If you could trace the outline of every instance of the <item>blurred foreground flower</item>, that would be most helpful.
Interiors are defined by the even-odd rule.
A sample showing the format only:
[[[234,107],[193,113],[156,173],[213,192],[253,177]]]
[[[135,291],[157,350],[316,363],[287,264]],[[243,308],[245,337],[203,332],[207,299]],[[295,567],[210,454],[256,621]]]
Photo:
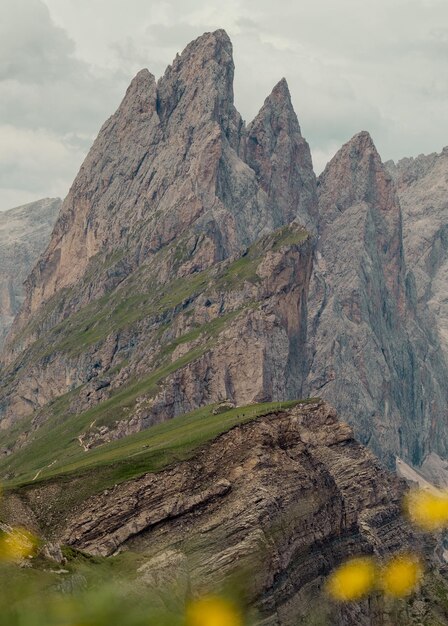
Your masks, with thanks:
[[[384,591],[389,595],[397,597],[405,597],[414,591],[421,579],[423,574],[423,568],[418,558],[412,555],[401,555],[391,559],[383,568],[381,572],[381,585]]]
[[[405,508],[410,521],[424,530],[429,531],[435,531],[448,527],[448,494],[441,492],[439,494],[421,490],[411,491],[405,501]]]
[[[241,613],[235,605],[228,600],[215,596],[209,596],[193,602],[187,607],[186,618],[186,622],[187,626],[243,626],[243,621]]]
[[[31,533],[24,529],[17,528],[7,532],[3,532],[0,538],[0,560],[7,561],[20,561],[26,558],[32,557],[35,553],[37,548],[38,542],[35,536]]]
[[[334,571],[330,577],[327,584],[327,591],[332,598],[339,601],[354,601],[363,597],[369,593],[373,587],[375,582],[376,570],[373,560],[369,558],[356,558],[347,562]]]

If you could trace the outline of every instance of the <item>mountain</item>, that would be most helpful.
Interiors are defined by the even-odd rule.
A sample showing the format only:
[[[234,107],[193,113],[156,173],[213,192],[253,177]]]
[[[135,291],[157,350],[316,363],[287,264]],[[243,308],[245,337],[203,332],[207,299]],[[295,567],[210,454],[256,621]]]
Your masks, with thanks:
[[[6,450],[39,445],[40,427],[76,418],[77,434],[88,448],[210,403],[229,401],[235,404],[301,397],[305,371],[306,302],[318,212],[316,186],[308,143],[303,139],[285,79],[275,86],[254,121],[246,127],[233,104],[233,66],[231,42],[223,30],[206,34],[187,46],[157,83],[147,70],[141,71],[132,82],[118,111],[104,124],[64,202],[49,245],[26,282],[27,296],[2,353],[3,373],[0,391],[0,417],[3,427],[21,431],[19,443],[13,436],[3,442]],[[91,410],[102,414],[90,419]]]
[[[426,316],[418,309],[413,268],[408,250],[404,248],[401,206],[394,181],[380,157],[368,133],[362,132],[346,143],[330,162],[318,180],[320,216],[319,225],[319,239],[308,301],[309,372],[305,389],[307,393],[321,396],[336,406],[343,419],[348,419],[354,427],[356,435],[393,468],[397,456],[419,467],[427,454],[433,450],[446,457],[448,436],[445,419],[448,387],[445,376],[446,366],[438,348],[439,343]]]
[[[145,69],[136,75],[116,113],[102,127],[61,208],[48,245],[27,279],[25,300],[13,324],[0,357],[0,478],[7,488],[7,519],[34,527],[41,537],[101,556],[125,549],[147,555],[148,578],[152,578],[150,557],[182,566],[191,553],[198,573],[212,573],[214,560],[226,570],[237,555],[247,555],[259,539],[270,557],[259,571],[252,597],[270,624],[292,624],[301,599],[344,557],[357,553],[387,554],[420,545],[399,516],[404,485],[354,439],[349,428],[336,422],[335,411],[319,399],[298,402],[307,395],[329,400],[387,466],[393,467],[397,458],[417,467],[432,453],[447,458],[448,436],[443,412],[447,404],[445,358],[438,345],[438,336],[418,295],[418,279],[408,258],[397,186],[367,133],[361,132],[340,149],[317,181],[285,79],[276,84],[254,120],[247,126],[233,105],[233,48],[224,30],[205,34],[187,46],[158,81]],[[379,598],[338,613],[332,623],[387,623]]]
[[[246,126],[233,104],[233,48],[224,30],[206,34],[189,44],[158,81],[145,69],[136,75],[116,113],[103,125],[64,202],[48,246],[26,281],[26,298],[12,328],[1,357],[0,410],[5,454],[32,455],[37,472],[42,465],[41,450],[50,451],[56,426],[71,424],[62,441],[72,453],[87,450],[204,406],[222,402],[238,405],[319,395],[328,400],[354,428],[356,435],[393,468],[397,457],[417,467],[431,454],[448,457],[448,440],[445,413],[448,397],[444,358],[432,322],[418,304],[416,280],[403,245],[403,219],[395,182],[383,163],[368,133],[361,132],[341,148],[316,182],[309,150],[292,105],[286,81],[280,80],[253,121]],[[3,471],[10,475],[11,460],[6,456]]]
[[[0,348],[3,343],[6,335],[25,297],[23,283],[46,246],[49,240],[51,231],[56,219],[61,203],[60,199],[44,199],[0,213]]]
[[[308,144],[304,141],[284,78],[274,88],[254,120],[247,127],[233,105],[233,66],[231,42],[224,31],[209,32],[187,46],[158,81],[145,69],[136,75],[116,113],[104,124],[64,202],[48,247],[26,281],[26,297],[1,356],[0,418],[4,429],[22,433],[5,439],[4,446],[8,451],[27,445],[38,446],[40,426],[76,417],[77,435],[87,449],[217,401],[241,404],[318,395],[330,401],[355,429],[355,434],[393,468],[396,457],[419,467],[430,454],[448,457],[446,355],[439,347],[443,330],[430,314],[443,298],[422,301],[427,266],[419,250],[426,240],[426,221],[416,236],[407,216],[435,193],[432,224],[443,224],[443,191],[433,191],[443,175],[444,154],[419,159],[408,200],[405,195],[407,160],[395,167],[393,176],[383,163],[368,133],[361,132],[340,149],[316,183]],[[416,185],[420,185],[421,200],[414,202]],[[405,208],[404,229],[401,203]]]
[[[400,513],[405,483],[383,468],[373,454],[355,441],[350,427],[338,421],[335,410],[321,400],[273,406],[253,405],[220,413],[222,433],[210,432],[204,439],[204,430],[216,423],[216,416],[203,410],[184,418],[178,418],[118,443],[106,445],[75,465],[65,458],[66,467],[46,468],[47,480],[39,478],[8,493],[2,513],[9,523],[29,525],[54,546],[60,544],[97,558],[120,554],[127,555],[127,568],[134,568],[135,585],[156,586],[158,582],[182,597],[219,586],[224,577],[244,577],[248,604],[258,608],[260,625],[287,626],[298,624],[358,624],[364,626],[410,624],[414,618],[430,623],[447,624],[440,612],[442,581],[437,582],[438,598],[429,584],[409,602],[396,600],[390,605],[379,592],[361,602],[344,605],[331,603],[323,591],[324,580],[334,567],[349,556],[363,554],[386,558],[403,550],[424,550],[423,539],[413,532]]]
[[[416,158],[404,158],[396,164],[391,161],[385,164],[396,184],[403,215],[403,241],[407,264],[413,274],[416,304],[420,317],[424,319],[427,327],[431,329],[431,339],[426,350],[428,359],[438,357],[444,366],[442,376],[446,376],[446,363],[448,363],[448,311],[447,302],[448,250],[448,147],[439,154],[423,155]],[[439,456],[446,457],[445,451],[434,437],[432,446],[423,459],[423,470],[432,479],[447,484],[446,463]],[[447,421],[446,400],[442,407],[435,403],[433,410],[428,412],[434,427]],[[440,436],[444,441],[445,435],[440,432]]]

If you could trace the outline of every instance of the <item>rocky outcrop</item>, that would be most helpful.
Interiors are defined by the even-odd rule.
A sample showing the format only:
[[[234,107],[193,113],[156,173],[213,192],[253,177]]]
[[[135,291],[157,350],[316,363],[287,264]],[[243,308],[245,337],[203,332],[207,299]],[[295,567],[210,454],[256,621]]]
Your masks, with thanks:
[[[156,374],[149,393],[138,395],[128,414],[112,414],[112,432],[128,432],[209,403],[230,400],[236,403],[300,396],[305,372],[306,297],[311,269],[317,211],[316,184],[308,146],[302,135],[284,79],[275,88],[248,129],[233,105],[233,64],[231,42],[224,31],[207,33],[189,45],[157,82],[145,69],[133,80],[118,111],[104,124],[65,201],[50,243],[27,282],[27,298],[6,344],[0,393],[0,420],[3,430],[22,417],[34,415],[33,426],[38,427],[45,421],[50,403],[67,392],[78,392],[70,407],[77,414],[113,396],[132,382]],[[98,439],[96,433],[80,433],[85,441]],[[306,222],[311,236],[302,227]]]
[[[412,284],[415,306],[422,324],[426,329],[425,340],[421,342],[420,352],[425,355],[425,363],[430,363],[431,377],[435,387],[432,404],[427,413],[434,434],[424,452],[422,462],[422,469],[430,480],[438,476],[441,486],[447,482],[443,458],[447,459],[446,436],[448,389],[446,381],[446,371],[448,360],[448,310],[447,306],[448,246],[448,183],[448,149],[444,148],[442,153],[403,159],[396,164],[389,161],[386,165],[396,184],[403,215],[403,240],[407,266],[412,272]]]
[[[194,254],[184,261],[183,274],[202,269],[229,256],[238,255],[259,237],[298,217],[307,216],[310,223],[317,212],[314,177],[309,149],[302,137],[285,81],[277,87],[248,131],[233,104],[233,64],[231,43],[225,31],[207,33],[190,44],[166,71],[158,83],[147,70],[142,70],[133,80],[119,109],[103,126],[65,201],[48,249],[29,279],[27,299],[21,317],[16,326],[16,334],[33,313],[63,288],[72,286],[83,277],[92,258],[123,250],[133,270],[159,250],[183,235]],[[286,180],[287,184],[278,203],[276,193]],[[262,148],[257,154],[252,147],[258,143]],[[99,294],[89,293],[88,300]]]
[[[24,299],[25,295],[23,284],[34,265],[48,243],[61,203],[59,199],[44,199],[0,213],[0,348],[3,343],[6,335]]]
[[[346,424],[338,422],[335,410],[325,403],[316,402],[266,416],[231,430],[200,449],[190,460],[173,465],[163,471],[120,484],[80,503],[53,531],[53,538],[92,554],[107,556],[123,550],[139,551],[147,557],[139,572],[150,585],[164,567],[170,567],[172,577],[188,577],[188,589],[209,588],[235,571],[245,571],[250,601],[259,608],[266,624],[287,625],[301,623],[299,618],[312,620],[312,611],[328,603],[319,590],[327,574],[349,555],[376,554],[382,557],[406,548],[418,549],[419,541],[400,516],[404,483],[383,469],[373,455],[355,441],[351,430]],[[58,498],[68,498],[73,490],[78,490],[77,478],[54,481],[23,490],[20,495],[25,507],[46,524],[58,509]],[[344,608],[327,606],[331,624],[389,624],[373,600]],[[315,598],[314,609],[309,604],[309,595]]]
[[[396,183],[403,214],[403,238],[407,263],[414,275],[418,301],[421,313],[427,316],[429,322],[436,331],[444,354],[448,356],[448,327],[447,282],[448,268],[447,251],[448,215],[448,147],[442,153],[401,160],[395,165],[392,161],[386,164]]]
[[[303,139],[298,121],[292,105],[286,80],[282,79],[275,87],[258,114],[247,130],[245,160],[255,172],[262,188],[268,194],[274,213],[275,224],[297,220],[311,232],[315,231],[318,215],[317,204],[315,200],[315,183],[312,162],[307,142]]]
[[[356,136],[341,149],[328,165],[318,181],[320,210],[319,241],[309,297],[308,331],[310,343],[310,369],[306,389],[310,393],[324,397],[334,404],[344,419],[350,418],[358,437],[393,467],[396,455],[418,465],[434,445],[442,455],[446,454],[447,433],[444,418],[446,402],[441,375],[443,366],[436,351],[431,332],[417,310],[413,288],[414,280],[406,265],[403,248],[401,209],[393,180],[381,160],[369,135],[364,132]]]

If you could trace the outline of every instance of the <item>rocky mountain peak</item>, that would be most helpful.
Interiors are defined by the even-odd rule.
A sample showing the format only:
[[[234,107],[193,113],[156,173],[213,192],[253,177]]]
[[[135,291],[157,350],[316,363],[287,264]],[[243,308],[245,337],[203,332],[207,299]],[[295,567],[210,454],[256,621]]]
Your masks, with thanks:
[[[356,135],[341,148],[329,163],[319,178],[318,182],[320,196],[325,198],[325,202],[333,209],[321,217],[326,222],[336,218],[340,212],[357,203],[367,202],[382,211],[399,212],[396,191],[389,173],[383,164],[370,134],[364,130]]]
[[[26,301],[11,333],[2,361],[11,363],[48,330],[90,304],[112,295],[121,285],[140,282],[136,292],[143,293],[148,289],[142,276],[152,277],[148,284],[153,284],[152,264],[157,263],[159,289],[177,279],[188,280],[192,275],[207,271],[218,263],[239,258],[256,241],[295,221],[315,231],[317,211],[316,183],[309,147],[302,135],[285,79],[278,83],[248,131],[233,104],[233,63],[231,43],[226,33],[221,30],[205,34],[187,46],[157,82],[147,70],[143,70],[134,78],[117,112],[104,124],[64,202],[59,219],[47,249],[28,280]],[[46,324],[33,326],[30,333],[20,331],[45,308],[54,312],[42,316]],[[302,262],[304,288],[310,272],[310,243]],[[302,228],[294,229],[292,240],[306,238]]]
[[[154,97],[156,84],[155,77],[146,68],[139,71],[130,84],[127,90],[124,98],[117,112],[116,117],[121,113],[125,117],[131,118],[136,115],[145,113],[156,109],[156,98]]]
[[[125,97],[122,103],[125,103],[133,98],[138,95],[150,90],[151,86],[155,82],[155,78],[147,68],[142,68],[136,75],[132,80],[130,84],[127,89]]]
[[[212,33],[206,33],[189,44],[167,69],[164,75],[158,82],[158,112],[161,122],[169,132],[177,132],[184,122],[187,115],[190,129],[193,123],[202,125],[213,120],[228,132],[235,129],[229,129],[233,121],[240,125],[241,121],[233,106],[233,88],[234,68],[232,44],[225,30],[218,30]]]
[[[246,154],[246,161],[255,172],[262,187],[286,217],[287,222],[297,219],[311,231],[315,230],[317,219],[317,204],[315,200],[316,189],[309,146],[302,136],[299,123],[291,101],[291,97],[286,79],[282,78],[266,99],[260,111],[247,129]]]
[[[286,79],[282,78],[273,89],[271,93],[266,99],[260,111],[248,128],[248,141],[249,145],[252,143],[258,144],[261,140],[270,141],[269,149],[274,150],[277,142],[281,134],[294,135],[301,136],[300,126],[291,101],[291,97]]]
[[[441,153],[421,154],[416,157],[408,157],[401,159],[396,163],[393,161],[389,161],[385,164],[389,172],[394,179],[399,190],[403,188],[409,189],[415,182],[418,186],[420,181],[425,178],[444,176],[444,170],[446,170],[448,157],[448,147],[444,147]]]

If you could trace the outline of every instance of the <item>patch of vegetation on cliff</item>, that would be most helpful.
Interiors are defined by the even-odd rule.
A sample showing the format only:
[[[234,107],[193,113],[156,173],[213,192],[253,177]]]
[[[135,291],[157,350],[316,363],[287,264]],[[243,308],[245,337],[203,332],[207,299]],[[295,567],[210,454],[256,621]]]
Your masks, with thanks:
[[[257,404],[231,409],[224,413],[215,414],[216,405],[210,405],[154,426],[148,429],[94,449],[85,453],[78,447],[76,454],[58,450],[57,463],[46,467],[34,481],[35,468],[28,469],[11,481],[5,483],[6,495],[10,492],[25,498],[35,511],[43,527],[54,530],[64,519],[68,511],[87,498],[121,482],[136,478],[148,472],[158,472],[172,464],[191,458],[201,446],[236,426],[266,415],[290,408],[297,404],[316,401],[316,399]],[[42,496],[47,487],[53,495],[49,500]],[[58,507],[51,506],[51,498],[57,493]],[[38,496],[38,505],[32,495],[36,488]]]
[[[68,459],[79,456],[82,452],[78,437],[92,426],[112,425],[116,422],[127,418],[130,410],[134,407],[138,398],[142,396],[149,399],[157,393],[163,380],[176,371],[200,357],[208,350],[219,334],[242,310],[238,310],[217,318],[177,338],[165,346],[159,356],[160,365],[153,371],[140,379],[131,381],[124,387],[117,389],[110,398],[79,415],[70,413],[69,407],[75,394],[79,393],[79,388],[68,393],[54,401],[50,406],[50,413],[40,428],[30,435],[28,443],[12,455],[0,460],[0,472],[4,475],[14,473],[18,480],[26,476],[28,480],[36,474],[45,475],[50,465],[55,468]],[[197,340],[202,334],[205,340],[198,346],[192,348],[175,360],[170,359],[172,353],[179,345]],[[0,445],[5,446],[9,443],[9,434],[7,430],[0,438]],[[54,458],[57,450],[59,459]],[[39,413],[34,420],[39,421]]]
[[[278,250],[284,247],[303,244],[311,235],[300,224],[292,224],[288,225],[281,228],[276,231],[270,236],[272,240],[272,250]]]
[[[36,361],[58,352],[66,353],[70,358],[78,356],[91,346],[104,341],[112,332],[119,332],[134,325],[147,318],[154,317],[154,321],[171,311],[175,314],[177,308],[210,288],[214,290],[229,291],[236,289],[245,282],[260,283],[257,268],[267,250],[277,250],[284,246],[299,245],[309,238],[309,234],[299,225],[291,224],[263,237],[249,247],[242,256],[230,262],[224,261],[213,268],[174,279],[166,284],[159,284],[157,274],[157,260],[168,253],[165,249],[152,259],[152,267],[142,266],[117,289],[88,304],[54,326],[28,349],[25,360]],[[73,288],[62,290],[49,301],[29,326],[25,327],[17,339],[18,343],[59,315],[67,300],[73,296]],[[100,261],[102,270],[123,257],[123,251],[118,251],[116,255],[93,263],[92,267],[96,267]],[[177,244],[172,244],[175,250]]]

